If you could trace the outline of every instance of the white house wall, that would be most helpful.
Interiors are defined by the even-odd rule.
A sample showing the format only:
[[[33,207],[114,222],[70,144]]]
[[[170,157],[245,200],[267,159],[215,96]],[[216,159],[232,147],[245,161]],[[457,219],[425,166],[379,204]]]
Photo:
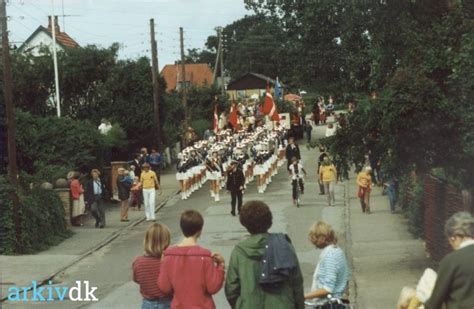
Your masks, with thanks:
[[[35,56],[39,56],[40,54],[40,47],[43,46],[47,46],[52,52],[52,47],[53,41],[51,37],[47,34],[44,32],[39,32],[25,45],[25,50],[30,50],[31,53]],[[63,51],[63,49],[60,44],[56,44],[57,51]]]

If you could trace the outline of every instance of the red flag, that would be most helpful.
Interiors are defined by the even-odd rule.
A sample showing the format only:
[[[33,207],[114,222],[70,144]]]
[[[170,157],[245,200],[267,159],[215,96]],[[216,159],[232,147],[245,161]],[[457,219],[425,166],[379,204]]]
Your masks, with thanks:
[[[238,130],[239,128],[238,111],[237,107],[235,103],[234,102],[231,106],[231,107],[229,115],[229,121],[235,130]]]
[[[217,134],[219,130],[218,125],[218,121],[219,121],[218,117],[217,104],[215,104],[214,107],[214,111],[213,126],[213,130],[215,134]]]
[[[262,111],[265,115],[269,115],[271,120],[274,121],[280,121],[280,117],[277,111],[277,108],[275,103],[274,103],[272,95],[271,95],[269,86],[267,85],[265,100],[263,106]]]

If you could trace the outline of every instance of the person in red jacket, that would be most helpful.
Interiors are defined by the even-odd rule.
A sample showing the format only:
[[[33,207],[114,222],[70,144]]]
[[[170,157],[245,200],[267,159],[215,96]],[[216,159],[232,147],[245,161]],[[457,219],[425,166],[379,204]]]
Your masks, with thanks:
[[[190,309],[194,308],[207,309],[212,309],[216,308],[212,295],[217,293],[223,286],[225,274],[225,263],[221,254],[217,253],[211,254],[211,251],[197,245],[197,241],[201,234],[204,222],[200,213],[194,210],[187,210],[182,213],[180,221],[180,225],[184,238],[178,245],[169,248],[165,251],[160,273],[158,279],[158,286],[161,291],[166,294],[173,294],[173,298],[171,304],[171,309]]]
[[[79,172],[73,172],[71,176],[70,189],[72,200],[71,225],[76,226],[83,226],[82,219],[83,215],[85,214],[85,210],[84,191],[83,187],[79,180],[80,174]]]

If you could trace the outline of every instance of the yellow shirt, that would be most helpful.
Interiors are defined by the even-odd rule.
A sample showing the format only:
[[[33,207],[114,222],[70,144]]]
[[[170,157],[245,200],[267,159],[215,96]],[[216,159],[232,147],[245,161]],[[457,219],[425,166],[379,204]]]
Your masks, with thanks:
[[[370,188],[371,184],[372,184],[371,175],[365,172],[360,172],[357,177],[357,184],[361,187],[366,188]]]
[[[143,189],[148,189],[155,188],[155,184],[157,181],[157,177],[154,171],[147,171],[149,172],[142,171],[140,178],[140,181],[142,184]]]
[[[336,169],[334,165],[332,164],[328,164],[330,165],[322,165],[320,166],[319,175],[320,179],[322,179],[322,181],[328,182],[336,180]]]

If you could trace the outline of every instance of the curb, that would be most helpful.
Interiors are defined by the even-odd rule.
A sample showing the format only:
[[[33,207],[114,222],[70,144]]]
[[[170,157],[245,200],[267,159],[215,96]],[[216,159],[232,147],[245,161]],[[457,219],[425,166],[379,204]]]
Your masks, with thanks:
[[[57,275],[100,249],[110,243],[124,232],[124,231],[134,227],[146,220],[146,218],[142,217],[132,222],[127,225],[122,227],[115,231],[108,237],[75,259],[70,263],[55,272],[47,277],[46,279],[37,281],[38,282],[37,287],[41,287],[54,279]],[[174,197],[180,192],[178,191],[171,194],[156,207],[155,212],[156,213],[162,208]],[[7,300],[8,300],[8,296],[1,298],[0,303],[0,309],[2,303]],[[31,286],[27,289],[22,289],[21,293],[29,292],[32,288]]]
[[[351,221],[350,201],[349,184],[350,180],[346,180],[344,186],[345,210],[344,218],[346,228],[345,233],[347,252],[346,252],[348,259],[349,264],[352,271],[352,277],[349,284],[349,292],[350,290],[349,296],[351,304],[353,304],[355,309],[357,306],[357,302],[358,290],[357,281],[354,274],[354,264],[352,252],[352,246]]]

